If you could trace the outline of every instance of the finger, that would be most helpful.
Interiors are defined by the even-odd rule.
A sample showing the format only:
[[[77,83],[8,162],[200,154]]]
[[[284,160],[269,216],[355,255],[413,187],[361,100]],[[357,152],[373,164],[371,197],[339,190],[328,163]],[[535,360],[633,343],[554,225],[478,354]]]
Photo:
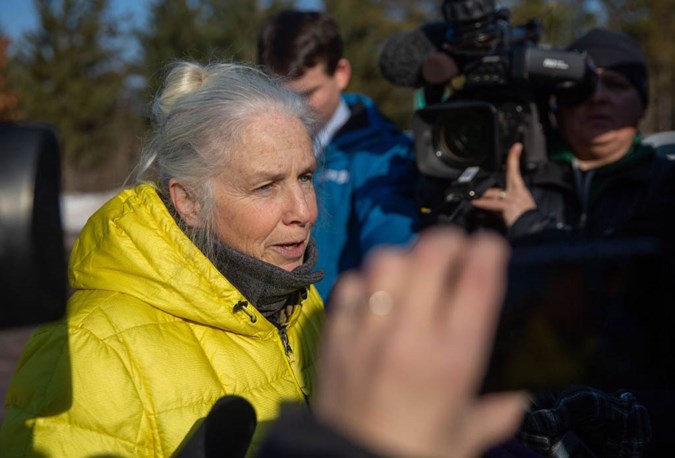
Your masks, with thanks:
[[[495,234],[481,233],[471,238],[465,251],[462,269],[454,286],[454,292],[447,303],[450,311],[448,318],[448,329],[449,345],[463,348],[463,359],[464,369],[467,375],[465,379],[465,389],[470,393],[484,376],[505,291],[508,248],[506,240]]]
[[[488,188],[483,194],[480,198],[496,199],[500,199],[504,198],[504,190],[500,188]]]
[[[399,290],[403,288],[402,280],[405,278],[408,267],[406,257],[408,251],[400,247],[388,246],[383,246],[377,248],[370,253],[364,262],[364,266],[362,272],[369,294],[381,290],[389,291],[393,295],[397,295]]]
[[[523,147],[522,143],[515,143],[510,149],[507,158],[507,191],[514,189],[525,187],[520,168],[520,158],[522,153]]]
[[[477,456],[486,450],[506,440],[514,435],[522,422],[523,416],[529,404],[526,394],[521,392],[488,393],[477,400],[466,416],[465,431],[464,437],[467,445],[467,456]]]
[[[341,275],[333,290],[329,299],[328,318],[324,330],[323,347],[326,352],[330,349],[349,348],[355,334],[359,332],[360,322],[360,314],[362,313],[364,298],[367,297],[366,288],[362,276],[354,271],[348,271]]]
[[[484,210],[492,211],[497,212],[503,212],[506,208],[507,204],[504,200],[487,198],[489,199],[480,198],[480,199],[471,200],[471,204],[475,207]]]
[[[340,397],[344,390],[352,389],[355,383],[353,371],[348,370],[355,354],[360,354],[355,347],[355,335],[361,331],[358,315],[365,294],[365,286],[360,275],[355,272],[346,272],[340,276],[329,298],[328,317],[323,330],[318,363],[318,378],[321,382],[314,394],[314,404],[318,410],[332,411],[333,399]]]
[[[462,255],[466,241],[466,237],[463,231],[455,227],[444,226],[438,226],[429,229],[423,233],[411,252],[410,261],[410,269],[406,281],[409,286],[406,290],[405,301],[415,305],[415,311],[408,317],[411,329],[418,333],[420,328],[428,332],[430,324],[437,325],[439,316],[448,294],[448,284],[457,273],[458,262]]]
[[[399,248],[386,247],[376,249],[367,259],[362,271],[365,279],[367,294],[361,318],[365,326],[376,326],[381,327],[392,320],[385,319],[390,315],[394,316],[407,315],[406,304],[400,300],[409,267],[406,260],[406,252]],[[375,330],[366,331],[371,335]]]

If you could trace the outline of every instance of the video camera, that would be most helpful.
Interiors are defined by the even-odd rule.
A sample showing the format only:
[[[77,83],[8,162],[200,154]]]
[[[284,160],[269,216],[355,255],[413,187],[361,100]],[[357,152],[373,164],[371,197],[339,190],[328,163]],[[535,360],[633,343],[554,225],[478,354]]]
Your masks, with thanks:
[[[491,186],[499,185],[507,152],[514,142],[523,142],[522,168],[525,174],[546,161],[546,137],[549,100],[553,94],[563,97],[570,103],[581,102],[591,95],[595,87],[595,72],[586,54],[544,48],[537,45],[541,35],[541,27],[537,19],[517,27],[511,27],[509,10],[496,8],[494,0],[445,0],[441,6],[445,22],[426,25],[413,34],[394,39],[385,45],[380,62],[383,75],[394,84],[423,86],[426,107],[415,111],[412,122],[417,165],[423,177],[420,202],[434,220],[455,220],[472,208],[467,202]],[[413,84],[403,80],[400,61],[406,57],[413,62],[406,71],[419,75]],[[447,88],[451,92],[447,97],[442,94]],[[392,61],[393,52],[400,54]]]

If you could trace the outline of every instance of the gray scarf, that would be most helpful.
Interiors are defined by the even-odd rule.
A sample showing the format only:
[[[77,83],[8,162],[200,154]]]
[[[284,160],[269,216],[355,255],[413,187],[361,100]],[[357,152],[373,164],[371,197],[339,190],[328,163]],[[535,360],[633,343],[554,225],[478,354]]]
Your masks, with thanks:
[[[315,241],[310,238],[305,254],[304,263],[290,272],[268,263],[237,251],[217,241],[213,250],[215,254],[211,260],[215,266],[231,284],[237,288],[260,313],[277,327],[284,325],[293,308],[306,298],[310,286],[323,278],[323,271],[313,271],[318,257]],[[166,192],[159,192],[160,197],[165,204],[169,212],[183,232],[189,235],[186,226],[175,209]],[[200,240],[191,240],[199,248]]]
[[[284,312],[306,299],[309,287],[323,278],[323,271],[313,271],[317,260],[317,251],[315,241],[311,238],[306,250],[304,263],[290,272],[258,259],[252,257],[219,243],[216,248],[216,255],[213,261],[217,268],[247,299],[264,317],[277,326],[283,325],[285,321]]]

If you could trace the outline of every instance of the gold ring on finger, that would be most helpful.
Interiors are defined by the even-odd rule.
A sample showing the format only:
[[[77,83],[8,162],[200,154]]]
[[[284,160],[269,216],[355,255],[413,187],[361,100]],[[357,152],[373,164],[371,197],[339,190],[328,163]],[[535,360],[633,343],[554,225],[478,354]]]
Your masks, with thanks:
[[[368,300],[368,306],[371,313],[377,316],[386,316],[392,311],[393,307],[393,299],[391,295],[387,291],[383,290],[378,290],[371,295]]]

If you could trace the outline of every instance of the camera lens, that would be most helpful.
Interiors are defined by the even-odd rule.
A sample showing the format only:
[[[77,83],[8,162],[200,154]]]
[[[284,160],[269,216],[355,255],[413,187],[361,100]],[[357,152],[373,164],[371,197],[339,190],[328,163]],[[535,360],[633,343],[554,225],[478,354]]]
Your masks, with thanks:
[[[437,157],[447,164],[456,167],[466,167],[480,164],[492,150],[491,140],[494,135],[493,131],[492,118],[486,118],[486,111],[468,108],[456,111],[448,111],[438,118],[437,131]]]

